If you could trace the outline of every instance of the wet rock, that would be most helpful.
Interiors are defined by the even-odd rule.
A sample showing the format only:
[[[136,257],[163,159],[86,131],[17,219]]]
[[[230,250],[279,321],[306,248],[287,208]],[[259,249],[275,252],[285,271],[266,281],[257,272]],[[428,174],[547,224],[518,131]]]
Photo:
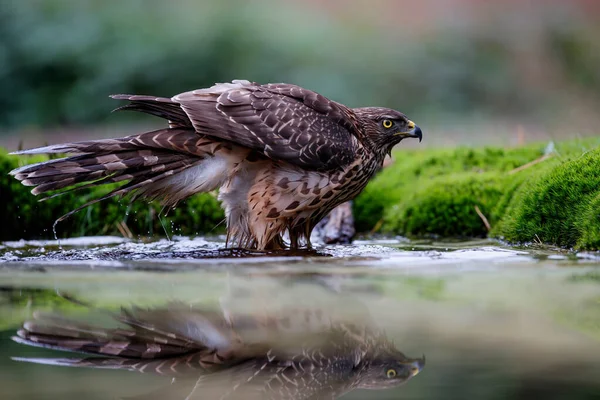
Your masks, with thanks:
[[[352,201],[345,202],[331,211],[329,215],[319,222],[315,228],[316,233],[325,244],[343,244],[350,243],[355,234],[354,219],[352,211]]]

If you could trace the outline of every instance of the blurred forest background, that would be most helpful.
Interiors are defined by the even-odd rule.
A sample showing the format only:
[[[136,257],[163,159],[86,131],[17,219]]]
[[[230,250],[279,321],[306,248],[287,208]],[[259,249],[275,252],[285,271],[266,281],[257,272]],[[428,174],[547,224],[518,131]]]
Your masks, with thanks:
[[[246,79],[262,82],[288,82],[302,85],[351,106],[380,105],[402,110],[423,127],[427,146],[492,143],[510,145],[532,140],[594,135],[598,133],[600,102],[600,2],[593,0],[558,0],[481,2],[476,0],[274,1],[56,0],[2,0],[0,8],[0,145],[13,149],[89,137],[114,137],[136,132],[140,127],[160,126],[162,122],[147,116],[130,114],[112,115],[108,112],[120,104],[107,97],[115,92],[165,96],[234,79]]]

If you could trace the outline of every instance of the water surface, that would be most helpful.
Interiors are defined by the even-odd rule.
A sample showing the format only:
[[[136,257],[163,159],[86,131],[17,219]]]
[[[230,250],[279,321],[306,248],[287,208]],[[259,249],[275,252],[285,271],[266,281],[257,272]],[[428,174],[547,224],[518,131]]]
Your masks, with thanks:
[[[546,248],[509,248],[492,241],[456,242],[410,242],[403,239],[360,240],[349,246],[323,246],[312,252],[284,253],[261,253],[223,249],[222,238],[178,238],[147,243],[132,242],[110,236],[41,242],[7,242],[0,246],[0,383],[4,399],[108,399],[141,396],[170,384],[170,378],[127,371],[61,367],[12,361],[11,357],[72,357],[76,355],[20,345],[10,340],[25,320],[30,320],[35,312],[52,312],[104,326],[115,325],[103,310],[118,312],[121,307],[161,308],[174,303],[198,307],[241,307],[246,313],[297,313],[298,307],[326,312],[333,320],[352,318],[355,322],[381,331],[408,357],[426,356],[427,362],[422,371],[400,387],[383,390],[355,390],[342,397],[350,399],[454,399],[600,399],[600,257],[591,253],[568,253]],[[213,398],[209,391],[190,398]],[[185,398],[176,393],[161,398]],[[69,297],[86,304],[76,305]]]

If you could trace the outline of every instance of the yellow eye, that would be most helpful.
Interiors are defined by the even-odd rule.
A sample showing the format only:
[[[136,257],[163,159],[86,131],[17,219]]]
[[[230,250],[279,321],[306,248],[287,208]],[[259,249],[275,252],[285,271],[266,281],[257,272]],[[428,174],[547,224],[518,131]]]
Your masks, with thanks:
[[[390,378],[394,378],[397,374],[396,370],[392,369],[388,369],[386,373],[387,377]]]
[[[387,129],[391,128],[393,124],[392,120],[386,119],[382,121],[382,126]]]

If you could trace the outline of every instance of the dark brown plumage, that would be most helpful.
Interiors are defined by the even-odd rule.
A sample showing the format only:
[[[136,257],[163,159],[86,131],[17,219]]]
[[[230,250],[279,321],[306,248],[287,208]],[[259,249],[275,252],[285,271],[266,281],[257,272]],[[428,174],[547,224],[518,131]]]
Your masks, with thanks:
[[[169,128],[118,139],[99,140],[50,146],[20,152],[16,154],[53,153],[68,153],[70,157],[22,167],[10,172],[25,185],[34,186],[32,193],[37,195],[85,183],[83,187],[116,182],[127,182],[106,196],[83,206],[117,195],[134,193],[136,197],[160,200],[165,206],[171,206],[196,193],[219,189],[219,197],[227,215],[228,243],[236,246],[262,250],[286,247],[281,236],[287,231],[293,248],[299,247],[302,238],[310,248],[310,234],[316,224],[336,206],[357,196],[382,164],[394,145],[407,137],[422,138],[421,130],[403,114],[392,109],[373,107],[351,109],[304,88],[288,84],[258,84],[245,81],[234,81],[178,95],[171,99],[146,96],[117,95],[112,98],[131,101],[118,109],[144,112],[169,120]]]
[[[260,318],[254,315],[222,313],[209,310],[198,310],[177,303],[167,308],[146,310],[140,309],[125,310],[115,318],[125,326],[111,329],[86,324],[55,315],[36,315],[35,319],[25,323],[14,340],[23,344],[91,354],[85,358],[17,358],[17,360],[54,365],[114,369],[156,374],[175,378],[175,382],[156,393],[147,395],[142,398],[197,399],[334,399],[353,389],[381,389],[399,386],[413,377],[424,367],[425,359],[410,359],[398,350],[383,334],[372,327],[333,319],[320,309],[293,309],[282,315],[266,315]]]

